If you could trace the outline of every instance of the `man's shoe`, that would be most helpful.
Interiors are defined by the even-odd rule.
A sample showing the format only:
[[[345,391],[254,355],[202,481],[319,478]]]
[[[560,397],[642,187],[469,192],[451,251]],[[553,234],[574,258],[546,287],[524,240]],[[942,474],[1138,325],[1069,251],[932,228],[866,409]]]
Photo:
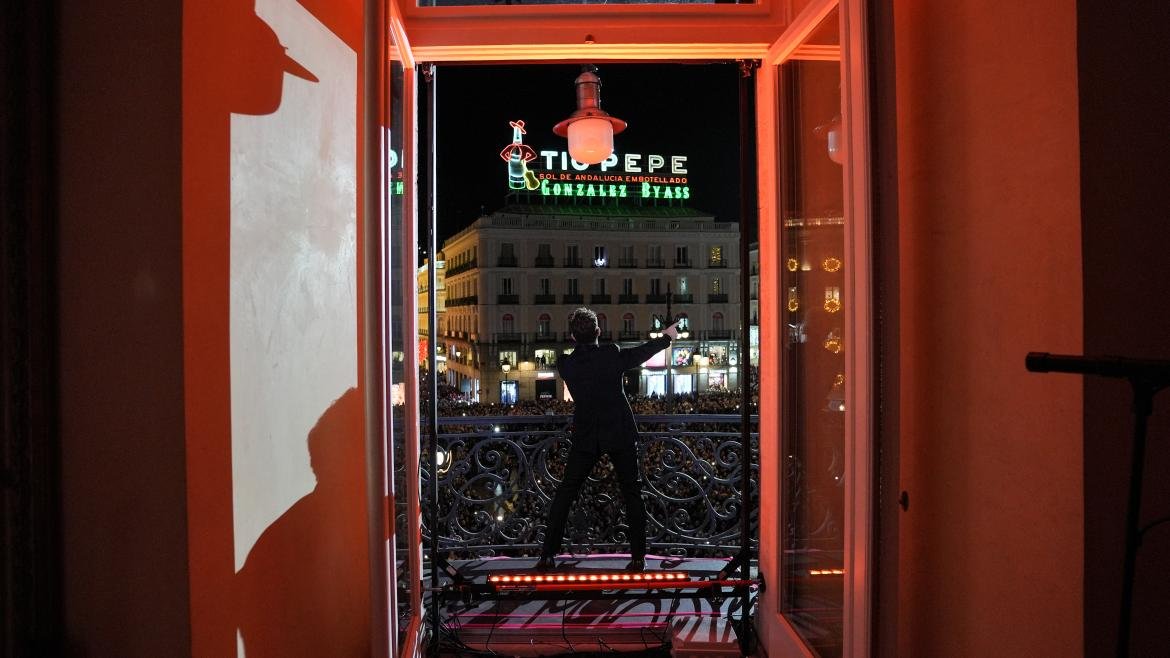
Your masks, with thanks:
[[[626,567],[625,571],[636,572],[641,572],[645,570],[645,559],[642,557],[633,557]]]
[[[534,569],[538,571],[550,571],[556,568],[556,565],[553,557],[549,556],[543,556],[534,564]]]

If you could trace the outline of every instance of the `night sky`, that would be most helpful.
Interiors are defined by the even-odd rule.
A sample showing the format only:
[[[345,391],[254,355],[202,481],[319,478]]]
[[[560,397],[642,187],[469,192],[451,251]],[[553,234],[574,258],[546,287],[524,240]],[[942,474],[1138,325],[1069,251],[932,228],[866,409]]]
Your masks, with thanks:
[[[503,206],[508,191],[506,165],[498,154],[512,139],[509,121],[524,119],[527,131],[523,141],[535,150],[567,150],[566,140],[552,133],[552,126],[575,110],[574,80],[582,68],[576,64],[437,67],[438,182],[438,244],[478,218],[482,210],[489,213]],[[739,220],[738,69],[734,63],[710,64],[610,64],[598,63],[601,86],[601,108],[629,123],[627,130],[615,136],[616,153],[635,153],[650,154],[686,156],[691,197],[689,206],[715,215],[718,220]],[[543,169],[542,158],[530,164]],[[419,112],[426,113],[424,97]],[[425,141],[425,132],[420,132],[420,144]]]

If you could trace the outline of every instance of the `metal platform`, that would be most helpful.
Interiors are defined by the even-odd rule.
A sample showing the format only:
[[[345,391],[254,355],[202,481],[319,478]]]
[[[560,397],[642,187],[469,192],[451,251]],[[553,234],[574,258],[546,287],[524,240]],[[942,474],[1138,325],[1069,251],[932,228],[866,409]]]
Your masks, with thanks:
[[[731,595],[732,587],[702,589],[694,587],[551,592],[547,591],[488,593],[487,578],[492,575],[532,572],[535,558],[494,558],[451,563],[468,585],[462,588],[445,588],[439,612],[444,630],[444,656],[465,655],[482,652],[506,656],[553,656],[573,654],[632,652],[664,656],[741,656],[732,621],[740,621],[742,597]],[[672,558],[647,556],[646,573],[665,571],[684,572],[696,581],[714,579],[729,562],[725,559]],[[630,560],[628,555],[559,556],[554,574],[582,576],[622,570]],[[755,590],[749,588],[737,590],[754,598]],[[757,575],[752,564],[751,577]]]

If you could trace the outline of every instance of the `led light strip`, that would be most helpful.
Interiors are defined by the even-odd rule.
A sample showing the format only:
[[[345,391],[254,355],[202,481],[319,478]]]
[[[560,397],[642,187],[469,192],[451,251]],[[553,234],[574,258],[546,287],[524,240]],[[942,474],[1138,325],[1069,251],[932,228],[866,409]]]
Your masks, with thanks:
[[[689,574],[682,572],[647,572],[641,573],[551,574],[493,575],[488,577],[488,582],[494,585],[517,586],[524,586],[532,584],[591,584],[595,583],[616,584],[638,584],[664,582],[684,582],[690,580]]]

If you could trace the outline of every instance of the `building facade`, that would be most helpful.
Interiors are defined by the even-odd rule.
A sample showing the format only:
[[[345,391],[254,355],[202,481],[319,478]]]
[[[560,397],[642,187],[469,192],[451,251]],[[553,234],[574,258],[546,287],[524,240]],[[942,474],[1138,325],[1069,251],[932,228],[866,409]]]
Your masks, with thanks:
[[[428,352],[432,334],[430,330],[429,305],[429,258],[424,258],[422,264],[417,268],[416,277],[418,328],[418,362],[421,368],[426,369],[429,365]],[[447,290],[445,285],[446,265],[444,253],[439,250],[435,263],[435,292],[437,325],[443,328],[446,311]],[[443,341],[439,340],[437,366],[440,373],[444,371],[446,358]]]
[[[626,385],[631,394],[663,396],[737,387],[740,298],[739,228],[735,222],[718,222],[710,215],[685,207],[510,206],[479,219],[444,243],[446,311],[440,325],[440,337],[447,359],[447,380],[471,401],[513,403],[520,400],[569,399],[554,367],[559,355],[572,348],[567,321],[573,310],[584,305],[598,313],[602,341],[632,346],[649,339],[651,333],[677,318],[686,332],[669,350],[653,357]]]

